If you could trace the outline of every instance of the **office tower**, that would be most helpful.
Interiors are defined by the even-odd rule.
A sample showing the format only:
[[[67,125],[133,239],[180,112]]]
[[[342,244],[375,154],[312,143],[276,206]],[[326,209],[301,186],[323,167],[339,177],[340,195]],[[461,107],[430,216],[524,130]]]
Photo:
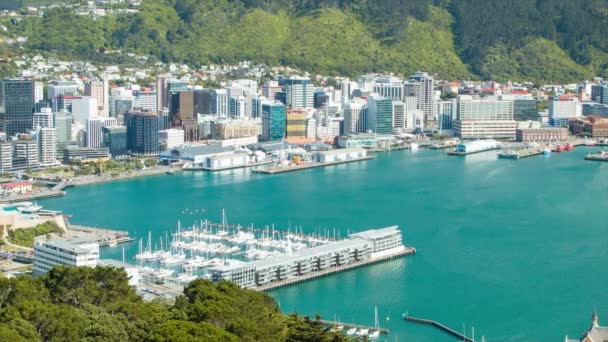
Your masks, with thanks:
[[[18,139],[13,141],[13,169],[21,169],[34,168],[38,166],[38,144],[36,140],[32,139],[31,135],[27,134],[18,134]]]
[[[85,84],[85,88],[84,95],[95,98],[97,101],[97,112],[96,116],[107,116],[105,104],[108,96],[110,95],[106,93],[107,89],[104,81],[90,81]]]
[[[57,97],[63,95],[68,95],[73,96],[78,94],[79,86],[78,84],[70,81],[54,81],[48,85],[47,90],[47,99],[52,100]]]
[[[455,118],[456,99],[445,101],[438,101],[437,104],[438,110],[437,108],[438,118],[438,128],[441,130],[451,130],[453,127],[453,121]]]
[[[321,91],[318,91],[313,94],[314,101],[314,108],[318,109],[324,107],[329,101],[329,97],[325,92]]]
[[[97,99],[93,97],[82,97],[80,98],[76,98],[72,100],[71,109],[72,114],[74,122],[84,125],[86,125],[86,123],[89,118],[96,117],[98,112],[98,106]]]
[[[112,158],[115,159],[120,159],[125,157],[128,155],[127,140],[127,127],[120,125],[112,126],[102,127],[103,143],[103,147],[108,148]]]
[[[595,85],[591,87],[591,99],[602,104],[608,104],[608,83],[603,83],[599,85]]]
[[[63,110],[72,111],[72,104],[74,100],[81,99],[82,97],[83,96],[63,95],[59,95],[52,99],[51,103],[51,107],[54,113],[55,112]]]
[[[0,175],[7,171],[11,170],[13,167],[12,161],[13,159],[13,144],[3,139],[0,143]]]
[[[176,113],[180,110],[174,110],[173,106],[177,103],[171,101],[172,96],[178,94],[183,91],[187,91],[188,87],[187,83],[182,81],[176,80],[169,80],[166,84],[165,95],[168,102],[168,106],[171,113]]]
[[[383,97],[378,94],[373,93],[368,97],[367,106],[367,129],[378,134],[392,134],[392,126],[393,122],[392,113],[392,100],[389,98]]]
[[[576,98],[560,97],[553,97],[549,102],[549,121],[552,126],[563,127],[568,127],[568,121],[573,118],[576,118],[582,116],[582,106],[580,102]]]
[[[393,130],[397,130],[405,128],[406,116],[406,105],[404,102],[400,101],[393,101],[392,104],[392,121],[393,119],[392,126]]]
[[[116,126],[117,122],[116,118],[100,117],[95,117],[87,119],[86,130],[86,146],[94,148],[103,147],[103,127]]]
[[[37,103],[38,103],[44,100],[44,86],[43,82],[37,81],[35,81],[34,84],[34,102]]]
[[[239,96],[235,97],[231,97],[230,100],[230,116],[235,119],[239,119],[247,117],[248,107],[246,98],[243,96]]]
[[[57,156],[63,156],[64,150],[70,141],[72,141],[72,116],[70,112],[65,111],[55,112],[54,122],[54,126],[56,130],[56,146]]]
[[[139,108],[140,110],[152,112],[157,112],[157,92],[153,91],[149,89],[145,89],[138,91],[134,91],[133,108]]]
[[[222,117],[228,117],[230,108],[229,103],[229,98],[228,93],[226,89],[217,89],[213,91],[211,99],[212,114]]]
[[[281,103],[276,102],[272,104],[264,104],[262,107],[262,140],[272,141],[284,139],[286,127],[286,115],[285,106]]]
[[[312,84],[310,84],[310,79],[296,76],[285,80],[285,87],[286,103],[288,107],[295,109],[306,108],[310,108],[314,106],[314,88]]]
[[[9,136],[13,136],[18,133],[24,133],[31,129],[33,124],[34,98],[34,81],[23,79],[3,79],[0,85],[1,89],[0,104],[0,129]]]
[[[344,105],[344,130],[346,135],[353,133],[364,132],[367,130],[367,101],[359,97],[355,97]]]
[[[423,72],[418,72],[411,76],[409,81],[404,83],[404,96],[416,96],[418,103],[418,109],[422,110],[425,116],[425,121],[435,121],[437,116],[437,109],[434,91],[434,78],[427,73]]]
[[[35,130],[39,127],[54,127],[53,118],[53,113],[51,109],[52,108],[42,108],[40,112],[36,113],[33,114],[33,122],[32,129]]]
[[[279,85],[277,81],[267,81],[262,87],[262,95],[268,99],[274,102],[276,94],[283,91],[282,87],[280,86]]]
[[[57,157],[57,144],[56,129],[51,127],[43,127],[38,129],[37,133],[38,147],[38,158],[40,166],[50,166],[58,164]]]
[[[159,126],[159,130],[168,129],[170,126],[170,120],[169,109],[167,108],[163,108],[158,114]],[[125,122],[127,121],[122,121]]]
[[[168,129],[159,131],[159,137],[160,145],[165,149],[170,149],[179,146],[183,145],[185,142],[185,133],[183,129],[178,129],[172,128],[174,129]]]
[[[300,139],[306,137],[306,112],[303,110],[295,110],[287,110],[286,115],[286,138]]]
[[[516,123],[514,119],[514,97],[510,96],[489,97],[481,99],[466,95],[458,96],[457,105],[457,120],[453,121],[453,127],[456,135],[461,138],[465,139],[482,138],[515,138]]]
[[[373,92],[385,97],[392,99],[394,101],[401,101],[403,98],[404,87],[401,79],[394,77],[381,77],[376,79],[373,88]]]
[[[535,122],[539,118],[537,106],[537,101],[531,96],[516,96],[514,102],[514,120],[519,121],[534,120]]]
[[[195,90],[195,114],[210,115],[212,112],[211,106],[212,100],[212,90]]]
[[[166,92],[167,83],[171,78],[171,74],[164,74],[157,77],[156,91],[157,95],[157,102],[156,106],[158,110],[169,107],[168,104],[168,100]]]
[[[132,154],[143,155],[149,155],[151,156],[160,154],[158,120],[156,113],[152,112],[139,111],[135,111],[128,114],[127,119],[127,145],[129,150]]]

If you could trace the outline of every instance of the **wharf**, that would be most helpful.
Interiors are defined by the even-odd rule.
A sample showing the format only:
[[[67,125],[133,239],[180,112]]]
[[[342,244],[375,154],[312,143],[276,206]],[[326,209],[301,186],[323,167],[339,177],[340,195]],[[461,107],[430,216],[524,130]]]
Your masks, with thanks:
[[[320,319],[321,320],[318,320],[321,324],[334,327],[335,326],[342,326],[346,329],[354,328],[361,329],[367,329],[371,331],[376,330],[383,334],[388,334],[389,330],[386,328],[377,328],[370,326],[363,325],[343,322],[333,321],[324,320]]]
[[[594,154],[590,154],[586,156],[585,155],[585,160],[594,161],[601,161],[608,162],[608,151],[604,151]]]
[[[510,150],[506,151],[502,151],[498,154],[498,158],[501,159],[520,159],[543,154],[543,150],[542,149],[534,148],[528,148],[530,149]]]
[[[43,191],[35,193],[24,195],[13,196],[2,198],[0,199],[0,203],[14,203],[26,201],[32,201],[34,200],[50,198],[64,196],[66,193],[63,191],[48,190],[50,191]]]
[[[407,321],[423,324],[430,325],[439,329],[457,338],[461,341],[474,342],[474,339],[469,337],[450,328],[438,322],[431,320],[413,317],[405,314],[404,313],[403,318]]]
[[[476,151],[466,152],[448,151],[447,154],[449,155],[460,156],[464,156],[472,154],[480,153],[499,149],[499,147],[495,147],[497,148],[492,148],[484,149]]]
[[[260,162],[252,163],[244,165],[232,166],[216,168],[212,168],[199,166],[195,166],[184,168],[182,169],[185,171],[208,171],[213,172],[230,170],[243,168],[247,168],[259,166],[268,165],[274,163],[271,161],[262,161],[264,162]]]
[[[401,257],[415,254],[417,250],[413,247],[404,247],[406,248],[402,251],[373,259],[369,259],[341,266],[333,267],[324,270],[313,272],[300,276],[282,280],[253,288],[253,289],[265,292],[271,290],[288,286],[315,279],[320,278],[341,272],[348,271],[353,269],[370,265],[394,259]]]
[[[366,156],[364,157],[347,160],[323,163],[319,162],[314,162],[308,163],[301,165],[279,166],[270,167],[266,168],[256,168],[252,170],[254,173],[267,174],[274,174],[290,172],[299,171],[309,169],[331,166],[348,163],[369,160],[375,158],[372,156]]]
[[[84,226],[78,225],[68,224],[67,230],[67,234],[70,235],[83,238],[89,238],[98,242],[101,248],[102,247],[114,245],[135,241],[130,237],[128,232],[102,228]]]
[[[430,149],[446,149],[451,147],[455,147],[457,145],[453,144],[434,144],[429,146]]]

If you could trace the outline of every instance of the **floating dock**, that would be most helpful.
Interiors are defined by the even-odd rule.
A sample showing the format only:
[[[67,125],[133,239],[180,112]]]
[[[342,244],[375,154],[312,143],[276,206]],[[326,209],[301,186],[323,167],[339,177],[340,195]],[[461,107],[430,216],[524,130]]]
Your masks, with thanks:
[[[320,271],[316,271],[296,277],[282,280],[256,287],[255,289],[263,292],[296,284],[310,280],[317,279],[337,273],[346,271],[394,259],[405,256],[416,254],[416,249],[412,247],[406,247],[403,251],[377,258],[364,260],[341,266],[331,267]]]
[[[376,330],[383,334],[388,334],[389,330],[386,328],[377,328],[370,326],[341,322],[324,320],[320,319],[319,322],[324,325],[333,327],[336,326],[342,326],[346,329],[356,328],[359,329],[367,329],[371,331]]]
[[[585,155],[585,160],[594,161],[601,161],[608,162],[608,151],[604,151],[594,154],[590,154],[586,156]]]
[[[406,321],[409,321],[417,323],[429,325],[437,328],[440,330],[457,338],[461,341],[471,342],[475,342],[473,338],[468,337],[465,335],[438,322],[431,320],[426,319],[418,318],[404,314],[403,317]]]
[[[343,164],[349,163],[369,160],[375,158],[372,156],[366,156],[360,158],[330,162],[312,162],[300,165],[278,166],[269,167],[265,168],[256,168],[252,170],[254,173],[267,174],[274,174],[290,172],[299,171],[309,169],[325,167]]]
[[[522,149],[514,150],[502,151],[498,154],[498,158],[501,159],[520,159],[539,155],[543,154],[543,150],[542,149],[534,148],[530,148],[528,149]]]

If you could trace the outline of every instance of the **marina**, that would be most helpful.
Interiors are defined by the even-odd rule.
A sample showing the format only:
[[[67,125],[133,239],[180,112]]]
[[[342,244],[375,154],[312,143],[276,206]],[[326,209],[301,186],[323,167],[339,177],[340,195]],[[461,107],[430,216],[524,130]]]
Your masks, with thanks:
[[[475,342],[474,338],[468,337],[463,333],[461,333],[442,324],[438,322],[431,320],[426,319],[418,318],[404,314],[403,316],[404,320],[413,322],[432,326],[444,332],[457,338],[461,341],[471,342]]]

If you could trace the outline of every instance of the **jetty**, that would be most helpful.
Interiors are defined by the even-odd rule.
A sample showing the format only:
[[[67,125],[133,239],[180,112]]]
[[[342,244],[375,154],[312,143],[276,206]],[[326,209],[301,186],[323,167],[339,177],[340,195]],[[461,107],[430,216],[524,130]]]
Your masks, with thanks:
[[[332,166],[342,164],[369,160],[375,158],[372,156],[365,156],[363,157],[350,159],[331,162],[311,162],[303,164],[297,165],[291,165],[283,166],[279,165],[275,166],[260,168],[255,168],[252,170],[254,173],[265,174],[274,174],[290,172],[299,171],[310,169],[317,168]]]
[[[326,269],[309,273],[294,277],[272,282],[259,286],[254,289],[264,292],[296,284],[310,280],[316,279],[332,275],[336,273],[348,271],[353,269],[375,264],[405,256],[416,254],[416,249],[413,247],[405,247],[402,251],[371,259],[367,259],[340,266],[326,268]]]
[[[342,326],[346,329],[356,328],[359,329],[366,329],[371,331],[376,330],[383,334],[389,334],[389,329],[385,328],[376,328],[372,326],[361,325],[359,324],[349,323],[336,321],[332,321],[320,319],[318,321],[322,324],[324,325],[333,327],[338,326]]]
[[[588,154],[590,155],[585,156],[585,160],[594,161],[601,161],[608,162],[608,151],[601,151],[601,152],[593,154]]]
[[[413,322],[432,326],[440,330],[457,338],[461,341],[471,342],[475,342],[473,338],[467,336],[436,321],[420,318],[415,317],[404,314],[403,316],[404,320]]]
[[[0,203],[13,203],[27,201],[32,201],[36,200],[56,197],[60,197],[66,195],[66,192],[53,190],[49,190],[47,191],[42,191],[24,195],[11,196],[0,199]]]
[[[84,226],[79,225],[67,224],[67,231],[69,234],[84,238],[90,238],[90,239],[98,242],[100,247],[113,246],[134,241],[134,239],[130,237],[128,231],[121,231],[103,228]]]
[[[501,159],[520,159],[539,155],[543,154],[543,149],[535,148],[527,148],[525,149],[509,150],[505,150],[498,153],[498,158]]]

